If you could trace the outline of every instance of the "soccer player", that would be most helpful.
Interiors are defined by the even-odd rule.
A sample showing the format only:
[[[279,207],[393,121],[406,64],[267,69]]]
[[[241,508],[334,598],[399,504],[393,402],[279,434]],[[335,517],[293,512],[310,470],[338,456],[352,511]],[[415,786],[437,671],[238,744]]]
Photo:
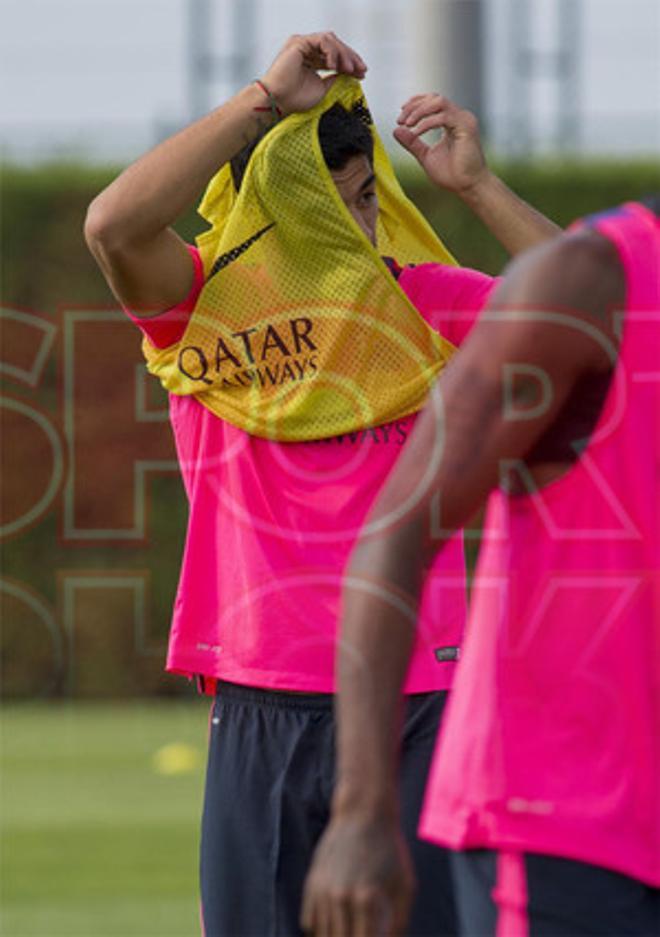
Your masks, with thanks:
[[[413,881],[401,836],[394,788],[400,689],[412,646],[417,600],[427,566],[490,492],[464,652],[431,773],[420,830],[423,836],[457,850],[452,857],[462,931],[465,935],[647,935],[660,933],[660,221],[650,206],[632,203],[591,218],[514,262],[460,351],[442,374],[404,452],[368,518],[375,523],[416,493],[415,507],[384,535],[361,536],[349,565],[340,642],[338,776],[332,821],[320,845],[306,889],[305,924],[323,937],[402,933]],[[428,535],[428,507],[438,492],[442,510],[435,542]]]
[[[201,847],[202,913],[206,934],[297,934],[303,881],[314,848],[327,820],[334,773],[333,703],[335,636],[342,575],[349,552],[375,495],[403,449],[415,417],[310,443],[281,443],[253,436],[210,413],[194,396],[170,396],[170,415],[190,508],[187,538],[174,614],[167,665],[170,671],[196,677],[207,690],[217,688],[212,717]],[[367,68],[360,57],[330,32],[290,38],[262,80],[242,89],[232,100],[139,159],[90,205],[86,226],[87,241],[118,300],[155,348],[167,348],[179,340],[205,281],[199,251],[183,242],[170,227],[222,165],[231,160],[238,187],[250,152],[245,150],[281,114],[305,111],[322,101],[332,79],[319,77],[318,68],[362,78]],[[460,535],[439,563],[406,686],[407,700],[401,776],[401,810],[421,889],[411,917],[416,935],[454,931],[453,904],[445,851],[417,839],[416,828],[434,735],[458,654],[465,611],[464,561]],[[556,233],[557,228],[512,194],[485,166],[474,118],[437,94],[415,96],[403,109],[395,137],[419,159],[432,183],[456,191],[513,254]],[[372,169],[373,139],[359,116],[334,108],[320,119],[318,140],[338,192],[373,252],[378,214],[377,182]],[[458,346],[493,287],[493,279],[474,271],[428,264],[402,269],[390,261],[391,273],[428,323]],[[420,133],[444,127],[445,138],[433,147],[422,142]],[[446,310],[460,310],[461,318],[447,319]],[[255,352],[244,332],[245,355]]]

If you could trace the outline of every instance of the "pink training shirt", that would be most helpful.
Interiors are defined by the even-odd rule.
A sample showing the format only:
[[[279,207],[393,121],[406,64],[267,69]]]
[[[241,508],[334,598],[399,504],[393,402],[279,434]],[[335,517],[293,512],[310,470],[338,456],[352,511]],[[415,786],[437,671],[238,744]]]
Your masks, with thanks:
[[[350,552],[368,511],[412,430],[416,417],[317,442],[279,443],[254,437],[215,416],[192,396],[170,396],[170,413],[181,471],[189,502],[188,530],[172,624],[167,665],[169,671],[267,688],[313,692],[333,692],[336,631],[342,578]],[[406,687],[409,693],[449,688],[466,617],[466,590],[462,536],[458,534],[434,566],[423,601],[418,636]],[[402,270],[399,283],[429,324],[456,345],[460,344],[492,289],[493,279],[473,271],[428,264]],[[197,250],[190,248],[195,264],[195,282],[184,304],[152,318],[132,317],[153,344],[162,347],[179,340],[203,283],[203,271]]]
[[[627,297],[622,342],[609,394],[587,448],[566,475],[529,496],[491,495],[473,596],[465,651],[432,768],[420,830],[426,838],[457,848],[512,849],[564,857],[608,868],[660,887],[660,224],[652,212],[637,204],[628,206],[586,221],[616,245],[626,273]]]

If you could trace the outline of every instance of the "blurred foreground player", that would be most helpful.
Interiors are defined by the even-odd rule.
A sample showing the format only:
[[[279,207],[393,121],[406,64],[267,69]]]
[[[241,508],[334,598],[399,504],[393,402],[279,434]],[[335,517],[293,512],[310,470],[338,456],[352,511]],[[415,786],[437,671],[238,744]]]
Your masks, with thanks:
[[[349,567],[340,647],[338,780],[331,823],[319,847],[306,887],[305,926],[322,935],[395,934],[404,929],[412,881],[392,793],[400,694],[414,631],[415,607],[427,564],[490,492],[464,654],[435,755],[420,828],[422,836],[451,847],[462,932],[467,935],[647,935],[660,933],[660,223],[657,203],[627,205],[585,220],[569,233],[514,262],[461,351],[444,371],[404,454],[372,510],[370,520],[387,515],[416,491],[417,506],[382,536],[360,537]],[[430,500],[439,491],[441,539],[431,543],[425,521]],[[429,483],[422,483],[423,471],[436,461]]]

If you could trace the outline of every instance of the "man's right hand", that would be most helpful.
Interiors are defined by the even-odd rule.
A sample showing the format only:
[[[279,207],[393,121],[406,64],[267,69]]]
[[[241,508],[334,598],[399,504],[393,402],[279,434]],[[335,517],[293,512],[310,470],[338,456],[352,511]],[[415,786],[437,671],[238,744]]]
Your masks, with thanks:
[[[381,817],[364,821],[354,817],[344,817],[335,815],[318,844],[305,886],[301,922],[303,929],[317,937],[400,937],[405,931],[414,888],[412,866],[408,851],[396,821]]]
[[[366,75],[367,67],[361,57],[332,32],[320,32],[307,35],[295,35],[289,38],[264,76],[264,83],[275,99],[278,105],[285,114],[309,110],[322,100],[336,76],[320,77],[316,70],[327,70],[361,79]]]

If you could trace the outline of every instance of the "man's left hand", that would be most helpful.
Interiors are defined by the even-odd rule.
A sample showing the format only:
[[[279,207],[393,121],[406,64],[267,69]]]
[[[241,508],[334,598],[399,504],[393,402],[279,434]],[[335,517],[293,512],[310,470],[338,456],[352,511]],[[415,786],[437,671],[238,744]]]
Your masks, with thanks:
[[[459,195],[464,194],[485,180],[489,173],[481,145],[478,122],[473,114],[456,106],[445,97],[434,92],[411,97],[402,107],[394,137],[401,145],[415,156],[432,182]],[[430,145],[421,140],[422,135],[432,129],[440,129],[444,133],[439,141]]]

